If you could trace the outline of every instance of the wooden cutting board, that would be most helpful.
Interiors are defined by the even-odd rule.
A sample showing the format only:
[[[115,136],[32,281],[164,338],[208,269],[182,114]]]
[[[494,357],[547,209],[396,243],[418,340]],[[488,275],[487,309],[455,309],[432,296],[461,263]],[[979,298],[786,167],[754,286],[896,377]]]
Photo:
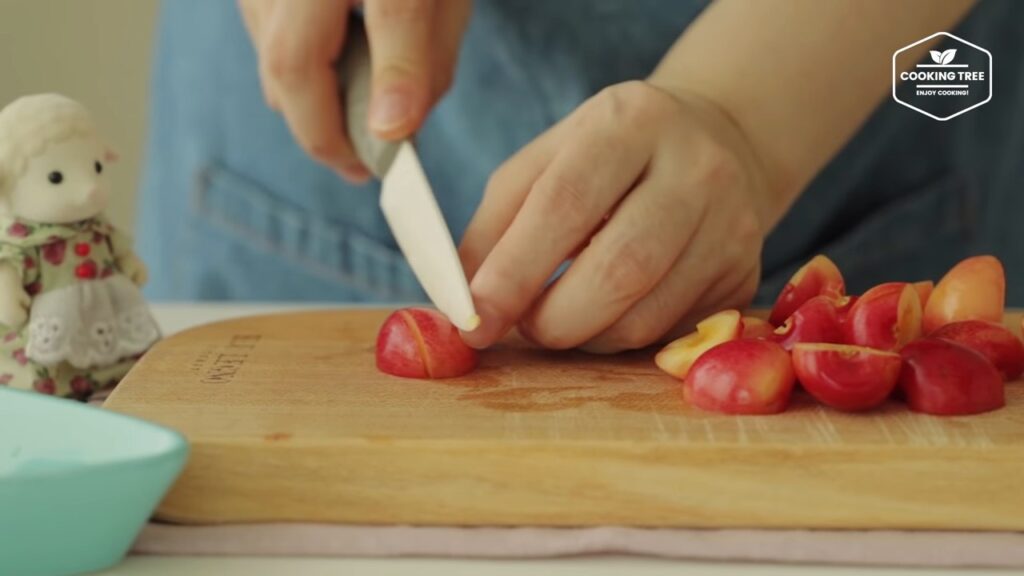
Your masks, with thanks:
[[[896,402],[870,414],[845,414],[823,408],[801,395],[783,416],[735,417],[704,413],[683,404],[679,383],[654,368],[651,351],[611,357],[537,351],[514,339],[482,355],[481,368],[465,378],[446,381],[403,380],[378,373],[374,365],[374,340],[386,310],[290,313],[222,322],[180,333],[158,344],[124,380],[105,406],[179,429],[189,438],[193,449],[187,468],[158,511],[161,518],[184,523],[291,521],[473,525],[597,525],[1024,530],[1024,383],[1008,384],[1008,407],[997,412],[971,417],[941,418],[912,414]],[[1007,320],[1019,328],[1019,314]]]

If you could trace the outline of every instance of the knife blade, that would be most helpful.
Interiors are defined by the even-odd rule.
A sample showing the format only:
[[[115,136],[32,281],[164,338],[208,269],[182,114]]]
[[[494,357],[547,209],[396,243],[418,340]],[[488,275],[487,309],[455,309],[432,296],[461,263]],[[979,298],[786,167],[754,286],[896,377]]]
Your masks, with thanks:
[[[347,131],[358,156],[374,175],[382,180],[380,207],[396,241],[418,281],[436,308],[461,330],[472,331],[479,325],[480,319],[475,310],[468,284],[453,239],[413,145],[410,141],[392,142],[380,140],[368,131],[367,119],[370,91],[370,56],[368,44],[361,18],[354,14],[351,18],[343,54],[338,66]]]
[[[401,143],[394,159],[383,179],[380,206],[400,248],[428,296],[437,308],[462,330],[473,331],[481,322],[476,313],[466,278],[451,235],[412,145],[407,141]]]

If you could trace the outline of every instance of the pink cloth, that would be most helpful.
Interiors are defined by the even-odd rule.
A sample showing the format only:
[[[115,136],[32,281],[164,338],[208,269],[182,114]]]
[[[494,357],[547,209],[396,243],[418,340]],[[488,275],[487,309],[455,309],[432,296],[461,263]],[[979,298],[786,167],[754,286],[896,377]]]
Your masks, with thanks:
[[[412,556],[511,558],[531,558],[597,554],[630,554],[696,560],[723,560],[769,562],[948,567],[1024,567],[1024,533],[860,531],[642,529],[623,527],[561,528],[492,528],[270,524],[199,526],[183,526],[153,523],[144,529],[134,547],[134,553],[170,555],[334,556],[361,557]]]

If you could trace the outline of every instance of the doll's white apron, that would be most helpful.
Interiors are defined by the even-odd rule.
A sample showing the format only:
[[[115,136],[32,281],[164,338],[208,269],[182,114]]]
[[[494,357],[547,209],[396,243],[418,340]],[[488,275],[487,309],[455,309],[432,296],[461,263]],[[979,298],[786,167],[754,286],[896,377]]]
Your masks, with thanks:
[[[120,360],[146,351],[160,336],[158,328],[138,288],[125,275],[115,274],[106,278],[85,282],[79,282],[40,294],[33,299],[28,327],[26,353],[29,359],[45,366],[52,366],[65,361],[76,368],[84,369],[112,364]]]

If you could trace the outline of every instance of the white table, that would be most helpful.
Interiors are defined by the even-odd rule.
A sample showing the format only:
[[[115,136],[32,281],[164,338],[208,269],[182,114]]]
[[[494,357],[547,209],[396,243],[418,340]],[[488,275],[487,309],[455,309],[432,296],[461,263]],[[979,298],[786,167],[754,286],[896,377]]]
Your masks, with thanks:
[[[548,574],[570,576],[600,576],[616,574],[634,574],[646,576],[685,574],[771,576],[805,576],[816,575],[851,576],[867,572],[877,576],[923,574],[935,574],[935,569],[876,568],[809,565],[766,565],[746,563],[721,563],[691,562],[620,556],[595,556],[547,560],[489,561],[474,560],[401,558],[392,559],[314,558],[264,558],[132,556],[115,568],[102,573],[111,576],[179,576],[276,576],[284,574],[295,576],[322,576],[344,574],[356,574],[374,576],[415,574],[455,576],[502,576]],[[196,325],[234,317],[319,306],[305,305],[211,304],[163,304],[153,306],[154,313],[167,335]],[[946,576],[1021,572],[963,569],[941,572]]]

